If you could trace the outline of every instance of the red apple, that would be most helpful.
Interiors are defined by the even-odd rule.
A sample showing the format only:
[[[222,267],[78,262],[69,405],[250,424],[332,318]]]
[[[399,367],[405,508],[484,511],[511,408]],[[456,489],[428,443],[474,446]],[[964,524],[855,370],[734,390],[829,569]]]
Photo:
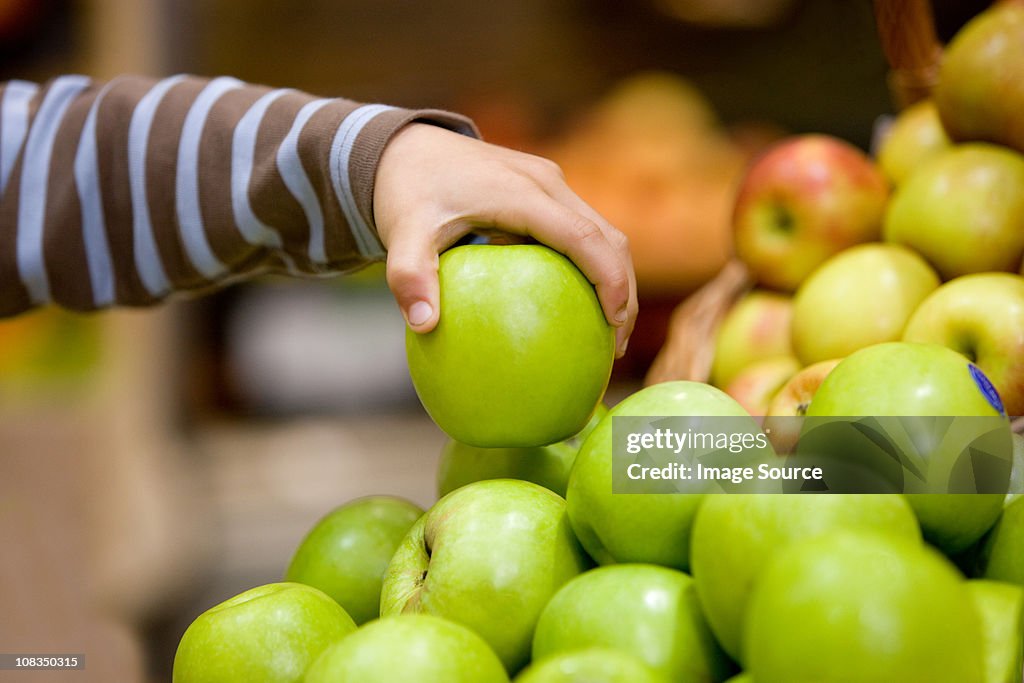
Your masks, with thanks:
[[[711,383],[720,388],[726,388],[739,372],[753,363],[775,357],[793,355],[790,334],[792,311],[791,297],[763,290],[754,290],[739,300],[726,315],[717,331],[711,375]]]
[[[839,358],[817,362],[804,368],[791,377],[775,396],[769,406],[767,416],[801,416],[805,415],[810,403],[821,384],[829,373],[840,362]]]
[[[775,395],[771,401],[765,414],[764,429],[777,453],[784,454],[792,452],[802,429],[802,420],[815,394],[827,375],[839,363],[839,359],[832,359],[812,364],[804,368],[791,377]]]
[[[741,371],[725,389],[726,393],[736,400],[747,412],[754,416],[763,416],[767,414],[769,405],[775,395],[801,367],[799,361],[790,356],[781,356],[756,363]]]
[[[888,192],[887,182],[869,158],[850,144],[826,135],[805,135],[791,138],[772,148],[752,165],[743,179],[735,206],[734,221],[737,254],[749,267],[759,282],[767,286],[787,291],[794,291],[807,275],[830,256],[853,245],[878,239]]]

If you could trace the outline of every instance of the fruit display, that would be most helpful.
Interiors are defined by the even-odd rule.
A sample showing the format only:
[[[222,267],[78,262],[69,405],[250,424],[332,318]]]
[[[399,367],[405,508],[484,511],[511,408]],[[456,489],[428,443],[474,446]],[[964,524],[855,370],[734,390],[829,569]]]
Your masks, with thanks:
[[[540,245],[461,246],[443,253],[439,262],[443,315],[435,332],[406,336],[410,373],[426,412],[448,436],[437,472],[438,499],[424,511],[396,498],[377,496],[350,502],[324,516],[300,544],[280,583],[252,589],[200,615],[182,637],[175,662],[174,683],[217,681],[531,683],[1020,683],[1024,678],[1024,495],[1024,386],[1024,118],[1024,11],[1006,3],[970,23],[952,43],[934,99],[906,110],[881,142],[877,159],[827,134],[798,135],[781,142],[749,166],[732,204],[737,256],[750,272],[749,286],[705,343],[713,358],[706,378],[657,382],[613,400],[606,394],[614,341],[592,287],[570,260]],[[676,489],[666,483],[680,470],[660,469],[648,445],[632,451],[650,487],[625,494],[617,489],[622,446],[662,438],[678,420],[730,425],[729,446],[713,449],[710,469],[735,484],[749,461],[774,472],[805,454],[854,468],[880,455],[899,485],[873,492],[780,486],[749,490]],[[654,154],[650,141],[622,123],[647,105],[650,127],[677,135],[713,124],[705,108],[657,79],[606,103],[596,127],[608,135],[641,137],[615,151]],[[588,160],[595,149],[578,140],[563,152]],[[650,420],[642,433],[623,432],[630,420]],[[657,107],[668,108],[672,125],[658,121]]]

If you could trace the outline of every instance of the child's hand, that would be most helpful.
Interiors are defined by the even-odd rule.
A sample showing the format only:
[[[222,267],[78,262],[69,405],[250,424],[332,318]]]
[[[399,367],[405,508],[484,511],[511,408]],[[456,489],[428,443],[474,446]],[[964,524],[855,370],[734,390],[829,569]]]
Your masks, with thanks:
[[[438,254],[473,230],[490,229],[530,237],[570,257],[595,286],[607,320],[616,328],[617,356],[623,354],[637,314],[636,282],[626,237],[583,201],[567,185],[557,165],[545,159],[496,146],[428,124],[411,124],[399,132],[388,144],[378,166],[374,197],[374,214],[378,233],[387,251],[387,281],[410,327],[418,333],[433,330],[439,318]]]

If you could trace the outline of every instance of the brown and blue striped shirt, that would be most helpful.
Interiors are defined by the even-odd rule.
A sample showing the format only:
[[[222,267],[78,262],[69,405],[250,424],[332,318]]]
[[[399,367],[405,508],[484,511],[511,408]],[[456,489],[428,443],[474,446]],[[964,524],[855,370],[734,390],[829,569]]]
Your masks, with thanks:
[[[42,85],[16,80],[0,85],[0,316],[8,316],[50,303],[78,311],[153,304],[176,292],[204,289],[268,269],[309,276],[342,273],[384,256],[373,224],[373,181],[383,148],[398,129],[412,121],[426,121],[475,136],[473,124],[460,116],[437,110],[411,110],[339,99],[322,99],[297,91],[253,86],[228,77],[208,79],[182,75],[158,80],[128,75],[103,83],[81,76],[62,76]]]

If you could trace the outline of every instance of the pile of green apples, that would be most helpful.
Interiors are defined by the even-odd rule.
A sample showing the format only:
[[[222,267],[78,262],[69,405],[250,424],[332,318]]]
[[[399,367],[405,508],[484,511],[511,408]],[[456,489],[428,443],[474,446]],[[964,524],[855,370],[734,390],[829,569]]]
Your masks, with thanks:
[[[374,496],[352,501],[327,514],[299,544],[279,583],[255,587],[200,614],[183,635],[174,661],[174,683],[268,682],[354,683],[1016,683],[1022,681],[1024,638],[1024,495],[1024,440],[1011,433],[1011,416],[1024,413],[1024,148],[1024,8],[1007,3],[978,17],[950,44],[935,99],[908,110],[894,124],[875,161],[833,137],[814,135],[788,139],[752,164],[736,200],[736,249],[760,284],[726,316],[717,338],[711,382],[672,381],[643,388],[608,410],[602,402],[614,358],[614,336],[591,285],[568,259],[540,245],[462,246],[441,255],[439,269],[444,314],[436,331],[406,337],[410,371],[425,409],[449,436],[437,475],[438,501],[426,511],[398,497]],[[717,416],[747,419],[790,416],[981,416],[1000,420],[1014,448],[1009,494],[612,494],[614,416]]]

